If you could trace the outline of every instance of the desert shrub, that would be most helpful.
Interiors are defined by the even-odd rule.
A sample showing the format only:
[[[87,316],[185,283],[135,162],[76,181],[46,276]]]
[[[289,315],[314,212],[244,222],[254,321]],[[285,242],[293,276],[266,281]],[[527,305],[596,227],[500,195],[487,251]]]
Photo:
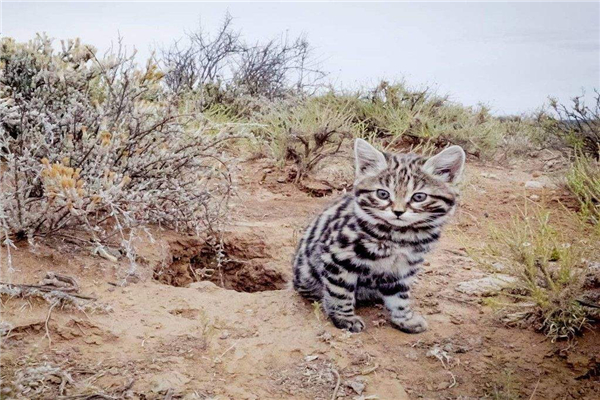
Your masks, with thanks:
[[[600,224],[600,162],[591,158],[581,154],[576,156],[574,161],[566,175],[566,186],[573,195],[580,203],[580,210],[584,217],[596,224]]]
[[[167,69],[165,80],[166,85],[172,90],[178,93],[198,88],[202,90],[221,86],[220,82],[223,72],[231,63],[231,57],[239,52],[242,47],[239,32],[234,31],[232,27],[232,17],[227,13],[222,23],[212,37],[201,25],[195,30],[187,33],[185,40],[176,41],[169,47],[161,50],[162,61]]]
[[[165,83],[172,91],[179,93],[192,91],[200,104],[207,107],[217,104],[225,104],[233,102],[241,96],[250,96],[255,98],[280,99],[292,94],[303,94],[312,93],[326,74],[319,68],[308,40],[303,35],[292,39],[285,35],[265,42],[247,43],[233,27],[231,15],[226,14],[222,23],[213,35],[201,26],[187,33],[184,38],[174,42],[171,46],[160,50],[162,64],[166,72]]]
[[[493,116],[485,106],[467,107],[451,101],[428,88],[411,88],[403,83],[390,84],[384,81],[374,89],[351,94],[336,92],[332,92],[327,96],[337,101],[339,107],[350,105],[353,117],[352,121],[361,135],[370,140],[380,140],[384,147],[391,150],[403,147],[407,144],[412,145],[432,144],[442,148],[452,143],[460,145],[470,154],[489,158],[500,153],[506,156],[524,152],[532,146],[534,139],[539,137],[543,129],[534,118],[526,117],[501,118]]]
[[[506,227],[493,227],[491,234],[494,244],[487,249],[488,260],[502,266],[504,272],[517,278],[512,289],[507,295],[515,301],[506,303],[496,302],[502,309],[505,320],[510,323],[520,323],[532,325],[552,339],[571,339],[583,330],[592,318],[592,309],[583,306],[579,300],[584,292],[586,266],[586,259],[594,259],[600,255],[595,247],[596,237],[580,238],[572,238],[560,232],[559,228],[551,223],[549,212],[541,209],[524,211],[512,220]]]
[[[583,99],[583,95],[579,96],[573,98],[570,105],[561,104],[555,99],[550,99],[550,104],[551,108],[556,114],[552,124],[548,124],[546,128],[550,134],[559,138],[576,150],[596,159],[600,159],[600,92],[596,89],[592,107],[586,105]]]
[[[352,123],[352,115],[349,103],[342,107],[338,102],[332,103],[328,97],[315,97],[300,101],[288,100],[273,103],[259,115],[255,116],[256,120],[262,125],[256,130],[257,136],[267,142],[275,158],[283,162],[287,160],[292,160],[297,168],[296,180],[298,181],[304,177],[322,160],[337,153],[345,139],[351,138],[354,134],[354,127]]]
[[[128,249],[136,228],[154,224],[189,232],[211,229],[222,216],[230,188],[230,179],[219,154],[220,144],[230,136],[230,130],[221,130],[200,116],[179,114],[177,98],[161,89],[162,74],[153,62],[139,69],[121,48],[99,60],[94,49],[75,40],[62,43],[62,49],[55,50],[50,39],[42,35],[27,43],[18,43],[9,38],[2,38],[0,56],[0,194],[0,236],[9,250],[13,239],[66,235],[67,229],[85,231],[92,241],[100,244],[115,239]]]
[[[325,73],[319,70],[312,58],[311,49],[309,43],[305,37],[301,36],[290,41],[287,37],[271,40],[265,43],[258,43],[251,46],[245,45],[239,56],[236,67],[233,72],[233,78],[232,83],[236,90],[244,94],[272,99],[282,98],[291,93],[303,94],[314,89]]]
[[[431,151],[452,144],[459,144],[470,154],[484,158],[489,158],[500,155],[506,158],[524,153],[543,142],[544,130],[536,118],[525,116],[502,118],[493,116],[485,106],[472,108],[451,102],[428,89],[412,89],[402,83],[394,84],[383,82],[374,89],[350,92],[331,89],[327,92],[307,97],[289,96],[285,100],[270,101],[266,98],[260,101],[255,100],[252,107],[230,106],[242,120],[261,125],[256,131],[259,139],[268,143],[273,154],[278,161],[293,160],[299,168],[298,180],[307,175],[322,158],[335,154],[344,138],[361,137],[378,144],[387,151],[406,151],[426,148]],[[243,104],[253,104],[245,100]]]

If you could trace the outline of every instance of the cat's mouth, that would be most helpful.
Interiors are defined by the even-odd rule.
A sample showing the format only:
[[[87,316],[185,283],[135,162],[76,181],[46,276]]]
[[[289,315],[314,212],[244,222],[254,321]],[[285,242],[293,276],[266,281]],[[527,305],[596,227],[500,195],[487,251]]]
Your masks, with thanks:
[[[402,227],[412,225],[420,220],[419,216],[414,213],[409,212],[405,212],[400,215],[391,212],[384,215],[380,215],[379,218],[383,219],[390,225],[397,227]]]

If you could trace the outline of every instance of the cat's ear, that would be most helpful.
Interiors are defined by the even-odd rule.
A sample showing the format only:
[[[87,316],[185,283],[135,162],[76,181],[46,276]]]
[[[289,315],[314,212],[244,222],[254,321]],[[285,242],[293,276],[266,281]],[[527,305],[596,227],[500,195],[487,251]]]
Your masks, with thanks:
[[[354,147],[356,172],[356,177],[358,177],[376,174],[387,168],[387,162],[383,153],[379,151],[364,140],[362,139],[356,139]]]
[[[428,159],[423,166],[423,170],[428,173],[448,183],[455,183],[459,181],[462,175],[466,158],[464,150],[460,146],[454,145],[445,149],[438,154]]]

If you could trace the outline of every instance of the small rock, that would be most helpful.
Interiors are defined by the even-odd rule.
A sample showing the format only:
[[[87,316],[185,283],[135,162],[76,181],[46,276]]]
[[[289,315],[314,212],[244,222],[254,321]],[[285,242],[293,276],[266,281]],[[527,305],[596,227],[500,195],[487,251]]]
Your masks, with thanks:
[[[584,274],[584,287],[592,289],[599,288],[600,286],[600,262],[589,262]]]
[[[364,391],[366,386],[363,380],[359,378],[352,380],[346,382],[346,385],[359,395],[361,395]]]
[[[304,360],[307,362],[310,362],[315,360],[318,359],[319,356],[317,355],[308,355],[310,356],[306,356]]]
[[[530,200],[535,201],[536,201],[536,202],[540,200],[540,196],[534,194],[534,195],[529,196]]]
[[[549,169],[553,168],[557,163],[559,161],[555,160],[550,160],[545,163],[544,168]]]
[[[170,372],[166,372],[153,376],[150,381],[151,389],[154,393],[166,392],[169,390],[174,390],[176,393],[184,390],[186,384],[190,382],[190,378],[183,374],[175,371]]]
[[[442,349],[448,353],[453,353],[455,352],[452,343],[447,343],[443,345]]]
[[[532,174],[533,177],[536,178],[542,175],[541,174],[539,171],[534,171]]]
[[[484,173],[486,172],[482,173],[481,172],[481,176],[485,178],[496,179],[498,179],[498,177],[496,174],[488,173]]]
[[[462,293],[480,296],[489,296],[502,289],[509,286],[517,280],[516,278],[505,274],[497,274],[494,275],[468,281],[461,282],[457,285],[456,290]]]
[[[10,333],[10,332],[13,328],[13,325],[8,322],[2,321],[0,321],[0,337],[3,336],[5,336]]]
[[[333,337],[329,332],[324,331],[319,334],[318,333],[318,338],[323,341],[327,343],[332,342],[330,341],[334,338]]]
[[[230,332],[228,331],[224,331],[219,337],[219,339],[224,339],[222,340],[229,338],[230,334]]]
[[[84,342],[88,344],[92,344],[101,345],[103,344],[103,341],[101,337],[97,335],[92,335],[84,338]]]
[[[533,181],[527,181],[525,184],[525,188],[530,189],[542,189],[544,186],[544,184],[538,181]]]

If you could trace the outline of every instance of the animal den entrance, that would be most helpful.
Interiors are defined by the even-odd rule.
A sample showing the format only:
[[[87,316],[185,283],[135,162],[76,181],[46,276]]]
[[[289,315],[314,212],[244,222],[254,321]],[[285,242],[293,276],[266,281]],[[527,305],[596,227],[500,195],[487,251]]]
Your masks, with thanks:
[[[268,267],[268,263],[271,259],[266,251],[266,247],[263,241],[255,237],[231,237],[225,240],[222,247],[198,240],[184,241],[177,241],[170,244],[171,262],[157,267],[154,272],[154,279],[164,284],[180,287],[199,281],[210,281],[221,287],[241,292],[255,292],[282,289],[285,285],[285,280],[281,273]]]

